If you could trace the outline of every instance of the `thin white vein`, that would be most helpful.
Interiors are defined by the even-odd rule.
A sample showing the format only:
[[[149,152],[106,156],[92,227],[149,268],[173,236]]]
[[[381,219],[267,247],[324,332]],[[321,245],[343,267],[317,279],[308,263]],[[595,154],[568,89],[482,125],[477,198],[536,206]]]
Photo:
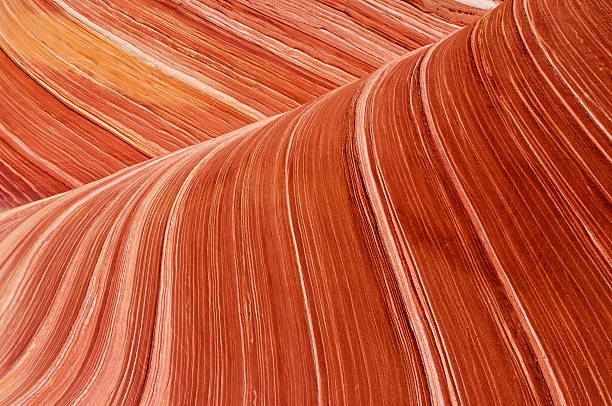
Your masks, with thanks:
[[[355,118],[355,136],[361,170],[365,186],[376,221],[377,227],[388,257],[393,267],[395,277],[415,331],[418,345],[425,364],[425,370],[429,388],[432,394],[432,399],[435,404],[443,404],[448,395],[453,395],[444,391],[441,384],[443,375],[436,363],[434,345],[429,340],[425,321],[422,314],[423,310],[418,298],[418,295],[407,278],[407,273],[413,274],[418,272],[416,262],[408,246],[408,259],[403,255],[395,239],[395,235],[386,215],[387,208],[390,204],[387,199],[383,202],[382,192],[378,190],[378,186],[373,170],[369,151],[370,147],[368,140],[369,136],[366,131],[367,125],[367,119],[371,114],[372,106],[368,103],[369,95],[374,93],[375,89],[381,78],[392,64],[388,64],[370,76],[361,89],[359,98],[357,102]],[[404,268],[405,259],[409,269]],[[375,145],[370,146],[375,152]]]
[[[294,225],[293,212],[291,202],[289,178],[290,168],[290,153],[295,137],[295,128],[300,128],[300,124],[307,114],[302,114],[295,124],[291,133],[289,139],[285,154],[284,165],[286,175],[284,188],[285,190],[285,198],[288,220],[291,236],[291,241],[296,261],[299,276],[301,293],[303,298],[310,341],[317,385],[317,405],[323,404],[322,395],[322,386],[320,372],[320,364],[316,341],[314,334],[314,326],[310,303],[305,285],[304,274],[301,258],[296,237],[296,231]]]

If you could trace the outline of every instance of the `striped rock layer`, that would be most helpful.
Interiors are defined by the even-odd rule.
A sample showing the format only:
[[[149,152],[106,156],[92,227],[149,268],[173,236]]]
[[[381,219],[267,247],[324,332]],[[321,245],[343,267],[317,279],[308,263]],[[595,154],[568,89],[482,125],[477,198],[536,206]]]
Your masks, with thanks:
[[[293,405],[319,404],[426,405],[602,405],[611,404],[610,291],[610,32],[603,29],[611,12],[609,2],[561,0],[507,1],[467,28],[387,64],[363,80],[348,84],[288,113],[129,168],[65,193],[0,214],[0,404]],[[93,125],[73,118],[74,127]]]
[[[258,1],[84,0],[3,0],[0,4],[0,92],[5,101],[0,108],[0,211],[78,187],[144,160],[181,149],[297,107],[333,89],[366,76],[389,60],[445,37],[498,3],[490,0],[410,0],[311,1],[307,0]]]

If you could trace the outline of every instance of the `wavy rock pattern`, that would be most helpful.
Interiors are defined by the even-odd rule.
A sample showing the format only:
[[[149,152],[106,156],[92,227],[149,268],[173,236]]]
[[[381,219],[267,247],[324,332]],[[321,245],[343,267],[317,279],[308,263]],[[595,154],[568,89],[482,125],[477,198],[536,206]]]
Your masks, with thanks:
[[[215,137],[262,119],[293,109],[335,88],[361,78],[391,59],[441,38],[483,13],[489,3],[473,7],[452,1],[407,2],[396,0],[359,1],[348,3],[336,1],[253,1],[55,0],[8,0],[0,2],[0,61],[2,68],[0,88],[11,103],[0,112],[0,139],[6,146],[1,163],[0,208],[12,207],[59,193],[101,178],[127,166]]]
[[[602,28],[612,11],[606,2],[519,0],[505,2],[467,28],[387,64],[369,76],[286,113],[130,168],[65,193],[0,214],[0,404],[362,404],[603,405],[611,403],[610,344],[610,116],[610,32]]]

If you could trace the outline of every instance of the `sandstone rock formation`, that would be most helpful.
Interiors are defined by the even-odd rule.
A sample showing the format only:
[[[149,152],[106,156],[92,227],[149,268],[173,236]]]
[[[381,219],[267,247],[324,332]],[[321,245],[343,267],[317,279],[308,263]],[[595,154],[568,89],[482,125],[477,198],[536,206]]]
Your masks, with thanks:
[[[610,151],[611,105],[609,3],[565,0],[508,0],[464,29],[387,62],[363,79],[348,83],[286,113],[265,118],[240,129],[137,164],[68,192],[3,212],[0,219],[0,404],[116,404],[441,405],[602,405],[611,404],[610,279]],[[20,84],[33,93],[20,96],[47,105],[25,77]],[[166,2],[167,6],[187,13],[195,2]],[[96,155],[107,168],[117,164],[109,153]],[[83,128],[94,124],[72,115],[65,119]],[[128,166],[142,151],[134,147],[121,164]],[[231,2],[237,16],[246,16],[244,2]],[[35,105],[33,120],[46,119]],[[98,128],[100,140],[114,135]],[[280,2],[279,10],[291,10],[291,3]]]
[[[0,115],[0,140],[5,144],[0,183],[0,211],[59,193],[112,173],[131,164],[183,148],[299,106],[339,86],[363,77],[390,59],[440,39],[483,13],[492,2],[474,7],[453,1],[406,2],[397,0],[359,1],[280,1],[32,0],[7,0],[0,3],[0,58],[2,65],[1,87],[9,101]]]

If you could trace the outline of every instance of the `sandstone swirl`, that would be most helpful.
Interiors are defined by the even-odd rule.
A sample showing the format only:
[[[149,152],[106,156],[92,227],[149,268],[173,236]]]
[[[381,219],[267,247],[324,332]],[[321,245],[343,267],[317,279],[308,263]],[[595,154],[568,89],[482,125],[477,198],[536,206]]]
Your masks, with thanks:
[[[453,0],[410,1],[388,0],[346,2],[340,1],[265,1],[46,0],[3,0],[0,4],[0,91],[7,102],[0,113],[0,141],[3,148],[0,164],[0,210],[53,195],[114,173],[118,169],[185,147],[294,108],[333,89],[367,75],[390,59],[435,41],[463,26],[496,3],[488,0],[468,6]]]
[[[517,0],[505,2],[463,30],[388,63],[364,79],[351,83],[278,117],[272,117],[227,134],[136,165],[63,194],[13,209],[0,215],[0,404],[146,404],[150,405],[325,404],[605,405],[611,403],[610,300],[610,113],[611,105],[609,3],[565,0]]]

